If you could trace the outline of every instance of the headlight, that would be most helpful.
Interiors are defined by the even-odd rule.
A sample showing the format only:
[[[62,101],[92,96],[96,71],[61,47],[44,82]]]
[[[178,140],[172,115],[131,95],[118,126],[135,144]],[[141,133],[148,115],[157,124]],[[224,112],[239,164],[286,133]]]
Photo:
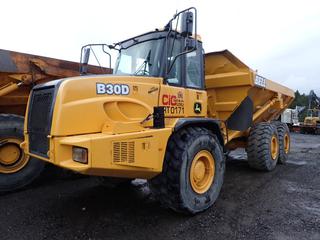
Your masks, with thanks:
[[[74,147],[76,146],[72,147],[72,157],[73,161],[85,164],[88,163],[88,151],[86,148],[78,147]]]

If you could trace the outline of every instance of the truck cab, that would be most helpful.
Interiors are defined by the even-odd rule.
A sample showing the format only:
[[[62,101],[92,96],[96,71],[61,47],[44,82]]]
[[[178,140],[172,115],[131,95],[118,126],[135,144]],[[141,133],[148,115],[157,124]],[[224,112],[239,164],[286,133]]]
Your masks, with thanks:
[[[119,53],[113,73],[106,75],[89,75],[84,72],[83,76],[63,79],[36,86],[32,91],[28,106],[26,119],[25,132],[26,141],[23,145],[26,151],[30,155],[63,167],[76,170],[85,174],[106,176],[151,178],[160,173],[162,169],[167,142],[178,122],[188,118],[205,118],[207,111],[207,96],[204,86],[204,69],[202,44],[193,29],[193,15],[190,9],[182,13],[184,20],[181,31],[172,28],[172,23],[181,13],[174,17],[166,26],[164,30],[157,30],[143,34],[115,44],[112,48],[117,49]],[[89,51],[85,51],[84,57],[88,58]],[[82,63],[83,67],[88,63]],[[223,141],[220,133],[219,138]]]

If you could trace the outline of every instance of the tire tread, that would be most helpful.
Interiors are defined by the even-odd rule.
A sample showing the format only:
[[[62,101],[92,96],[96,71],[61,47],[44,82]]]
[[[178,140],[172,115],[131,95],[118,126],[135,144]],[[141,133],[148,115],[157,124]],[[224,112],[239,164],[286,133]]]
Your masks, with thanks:
[[[156,199],[160,201],[160,203],[166,207],[170,208],[177,212],[188,214],[192,214],[196,213],[189,210],[184,204],[182,199],[180,195],[180,184],[179,179],[182,162],[180,158],[185,150],[190,146],[192,142],[196,140],[198,136],[205,135],[210,135],[215,142],[219,144],[215,145],[219,147],[222,153],[222,149],[216,136],[210,131],[205,128],[199,127],[190,127],[181,130],[171,136],[168,142],[166,155],[164,162],[163,171],[157,176],[149,181],[150,187]]]

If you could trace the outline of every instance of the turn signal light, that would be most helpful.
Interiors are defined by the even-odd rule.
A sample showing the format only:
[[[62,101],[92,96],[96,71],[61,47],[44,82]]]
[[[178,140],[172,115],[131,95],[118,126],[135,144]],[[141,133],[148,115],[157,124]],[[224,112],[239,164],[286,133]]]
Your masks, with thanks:
[[[79,147],[75,147],[75,145],[72,149],[72,157],[73,161],[85,164],[89,163],[88,162],[88,150],[85,148]]]

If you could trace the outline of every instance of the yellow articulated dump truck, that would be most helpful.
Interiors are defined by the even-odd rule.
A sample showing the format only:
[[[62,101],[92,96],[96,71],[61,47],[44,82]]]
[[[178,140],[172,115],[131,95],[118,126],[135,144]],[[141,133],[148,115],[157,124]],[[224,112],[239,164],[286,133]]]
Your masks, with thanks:
[[[40,174],[44,166],[44,162],[28,156],[21,150],[19,145],[24,141],[23,127],[24,117],[29,94],[33,86],[57,79],[66,77],[79,76],[79,63],[56,59],[0,49],[0,192],[15,190],[28,184]],[[101,73],[101,69],[94,66],[87,66],[87,70],[92,73]]]
[[[178,212],[194,214],[203,211],[213,205],[219,194],[223,181],[225,169],[225,154],[230,150],[242,147],[247,149],[249,166],[264,171],[272,171],[278,163],[285,163],[291,146],[288,128],[279,122],[273,122],[293,100],[293,91],[276,83],[259,76],[228,51],[204,54],[201,38],[197,35],[196,8],[190,8],[176,14],[163,29],[149,32],[109,46],[109,48],[119,52],[113,75],[88,75],[55,81],[34,87],[29,100],[25,123],[25,140],[21,145],[27,154],[58,166],[85,174],[111,178],[133,179],[138,178],[148,179],[151,189],[157,198],[166,206]],[[84,47],[82,64],[86,65],[90,51]]]

